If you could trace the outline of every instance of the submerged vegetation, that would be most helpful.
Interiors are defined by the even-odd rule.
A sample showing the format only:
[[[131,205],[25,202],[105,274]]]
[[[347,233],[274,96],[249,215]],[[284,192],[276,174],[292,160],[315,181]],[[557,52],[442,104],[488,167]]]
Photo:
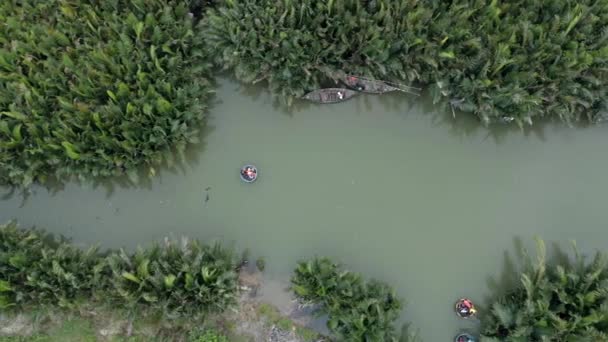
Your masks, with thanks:
[[[574,248],[575,260],[561,260],[558,264],[548,265],[545,259],[545,247],[543,242],[538,239],[538,258],[535,262],[526,253],[524,269],[521,276],[519,285],[507,294],[498,298],[482,316],[482,327],[483,341],[527,341],[531,342],[552,341],[608,341],[608,260],[604,254],[598,252],[590,263]]]
[[[602,120],[608,113],[608,68],[608,2],[595,0],[571,1],[494,1],[464,0],[447,1],[389,0],[364,1],[360,0],[301,1],[243,0],[222,2],[215,8],[210,9],[203,20],[205,42],[213,48],[215,61],[219,66],[233,70],[238,79],[249,84],[266,80],[271,91],[290,104],[294,99],[332,79],[347,73],[400,82],[414,82],[429,85],[435,102],[443,98],[454,109],[473,113],[486,123],[499,120],[516,121],[520,126],[540,117],[556,117],[566,122],[576,121],[583,117],[590,121]]]
[[[181,155],[186,145],[197,142],[210,92],[209,70],[202,41],[198,38],[187,0],[43,1],[28,0],[24,1],[1,1],[0,6],[0,125],[0,183],[27,186],[33,182],[45,183],[50,177],[61,179],[73,176],[83,179],[127,174],[135,182],[138,168],[145,165],[152,176],[155,172],[154,166],[164,163],[173,163],[173,154]],[[197,7],[204,3],[196,0]]]
[[[338,265],[326,258],[315,258],[311,260],[299,263],[291,280],[293,290],[298,299],[306,304],[318,305],[320,313],[328,315],[327,328],[341,341],[397,341],[399,337],[395,328],[395,322],[399,316],[402,306],[401,301],[389,286],[374,280],[368,281],[363,280],[360,274],[344,270]]]

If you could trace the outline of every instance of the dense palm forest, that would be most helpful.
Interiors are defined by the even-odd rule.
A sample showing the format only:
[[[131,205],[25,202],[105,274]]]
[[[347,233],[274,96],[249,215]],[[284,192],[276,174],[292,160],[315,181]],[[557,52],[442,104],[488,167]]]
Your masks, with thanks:
[[[608,109],[606,86],[608,53],[608,3],[604,1],[533,1],[527,0],[505,1],[457,0],[453,1],[385,0],[363,1],[359,0],[301,1],[242,0],[226,2],[208,12],[204,20],[204,38],[215,51],[215,62],[220,66],[234,70],[236,77],[245,82],[267,81],[272,91],[289,103],[299,96],[344,72],[399,82],[411,82],[428,85],[436,102],[443,98],[452,109],[473,113],[486,123],[508,118],[520,125],[529,124],[540,117],[555,117],[569,123],[583,118],[592,122],[604,119]]]
[[[197,144],[212,90],[212,64],[232,71],[241,82],[267,84],[272,93],[289,105],[306,92],[329,83],[347,73],[403,83],[426,84],[435,102],[445,105],[447,110],[472,113],[484,123],[510,120],[521,126],[546,118],[556,118],[567,123],[579,121],[598,122],[607,115],[608,9],[607,1],[532,1],[332,0],[328,1],[310,0],[236,0],[214,1],[192,0],[90,0],[10,1],[0,3],[0,122],[0,183],[21,186],[74,177],[82,179],[128,175],[134,183],[142,175],[154,176],[159,165],[174,165],[188,144]]]
[[[70,176],[84,178],[128,175],[135,181],[137,168],[145,165],[152,176],[160,163],[170,164],[182,154],[187,144],[197,142],[211,89],[203,44],[195,30],[187,1],[112,0],[108,1],[52,1],[1,1],[0,6],[0,149],[0,182],[27,186],[33,182],[45,183],[49,178],[64,178]]]

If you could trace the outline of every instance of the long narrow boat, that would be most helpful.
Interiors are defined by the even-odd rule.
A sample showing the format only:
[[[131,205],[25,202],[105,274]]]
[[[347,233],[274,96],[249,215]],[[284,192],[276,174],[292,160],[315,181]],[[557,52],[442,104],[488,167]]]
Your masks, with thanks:
[[[345,101],[355,96],[357,92],[349,89],[341,88],[325,88],[316,90],[315,90],[303,96],[303,99],[319,103],[336,103]]]
[[[370,79],[361,76],[345,75],[339,78],[349,87],[362,92],[378,94],[386,93],[396,91],[407,93],[418,96],[421,89],[415,87],[403,85],[386,81]]]
[[[368,93],[379,94],[391,92],[399,90],[399,88],[389,85],[382,81],[375,80],[371,80],[351,75],[347,75],[342,78],[342,82],[350,88],[358,91]]]

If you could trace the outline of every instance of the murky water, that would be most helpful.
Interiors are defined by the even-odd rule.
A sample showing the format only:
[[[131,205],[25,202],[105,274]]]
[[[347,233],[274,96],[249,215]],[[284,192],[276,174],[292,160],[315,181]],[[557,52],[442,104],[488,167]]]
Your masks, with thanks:
[[[40,188],[22,205],[20,197],[0,201],[0,221],[16,218],[25,226],[36,225],[73,238],[78,243],[131,247],[164,237],[186,235],[203,239],[222,239],[251,248],[254,255],[265,255],[270,277],[286,279],[298,259],[315,255],[328,255],[346,263],[350,268],[391,283],[408,302],[404,318],[413,322],[427,342],[449,341],[456,332],[473,324],[456,319],[451,306],[460,295],[481,301],[488,292],[488,278],[502,273],[505,251],[513,248],[513,238],[519,237],[528,242],[537,234],[550,242],[565,243],[574,238],[585,252],[608,245],[606,183],[608,134],[605,126],[577,129],[554,125],[538,125],[533,132],[500,129],[490,133],[468,118],[453,121],[423,101],[403,94],[361,96],[341,105],[305,105],[290,114],[274,106],[267,92],[249,89],[245,93],[235,82],[222,80],[210,123],[214,127],[206,138],[206,146],[193,154],[194,160],[183,170],[172,173],[165,171],[147,188],[119,188],[108,194],[107,189],[72,184],[53,195]],[[260,168],[260,179],[252,185],[240,182],[237,169],[248,161]]]

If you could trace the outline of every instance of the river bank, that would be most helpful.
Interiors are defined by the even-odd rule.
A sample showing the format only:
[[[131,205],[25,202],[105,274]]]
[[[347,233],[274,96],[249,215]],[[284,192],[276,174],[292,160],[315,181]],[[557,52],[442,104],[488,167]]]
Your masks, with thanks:
[[[80,303],[75,309],[67,310],[39,309],[17,313],[0,313],[0,341],[5,342],[30,341],[132,341],[179,341],[208,342],[197,338],[205,331],[213,331],[223,335],[231,342],[255,342],[259,341],[282,342],[320,342],[329,340],[309,327],[313,321],[309,311],[300,309],[295,301],[290,301],[277,307],[265,299],[270,295],[264,289],[270,289],[275,295],[279,290],[288,296],[288,292],[276,282],[265,282],[261,273],[250,270],[239,273],[241,294],[235,307],[223,314],[203,317],[165,317],[153,312],[140,310],[132,312],[94,303]]]

